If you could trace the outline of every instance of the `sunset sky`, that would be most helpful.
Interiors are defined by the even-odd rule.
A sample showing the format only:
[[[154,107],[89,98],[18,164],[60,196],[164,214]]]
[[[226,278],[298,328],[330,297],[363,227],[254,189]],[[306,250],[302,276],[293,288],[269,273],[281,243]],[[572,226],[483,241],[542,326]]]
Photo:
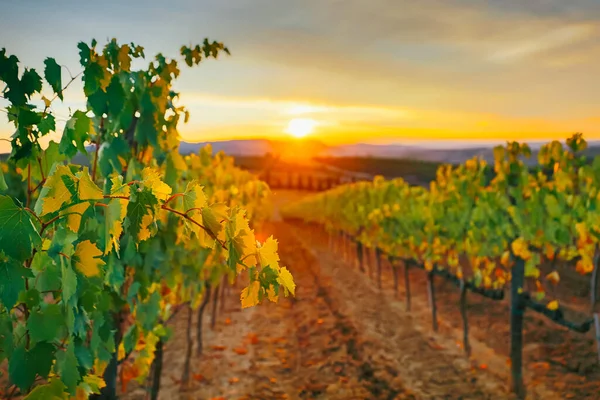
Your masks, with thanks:
[[[365,142],[372,143],[400,143],[429,140],[561,139],[578,130],[589,139],[600,139],[600,0],[515,0],[493,1],[425,0],[246,0],[126,1],[122,0],[84,1],[3,1],[0,7],[0,45],[27,65],[42,71],[44,58],[51,55],[74,72],[79,72],[77,42],[95,38],[102,44],[111,37],[145,46],[147,56],[160,52],[176,57],[180,45],[200,43],[205,36],[226,43],[233,55],[192,69],[184,69],[176,87],[182,94],[180,102],[191,110],[191,121],[180,129],[185,141],[292,137],[285,130],[293,118],[311,119],[314,129],[310,136],[329,144]],[[56,107],[57,113],[66,118],[68,109],[84,107],[81,83],[68,88],[64,107]],[[0,114],[0,137],[5,138],[13,134],[4,114]]]

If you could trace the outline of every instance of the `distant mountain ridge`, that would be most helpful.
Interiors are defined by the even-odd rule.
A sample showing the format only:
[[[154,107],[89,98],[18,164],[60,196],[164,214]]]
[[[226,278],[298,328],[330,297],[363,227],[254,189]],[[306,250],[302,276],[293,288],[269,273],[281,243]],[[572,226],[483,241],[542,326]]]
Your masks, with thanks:
[[[362,157],[385,158],[401,158],[446,163],[461,163],[476,156],[480,157],[489,162],[493,161],[493,149],[495,145],[482,145],[478,147],[452,148],[440,148],[401,144],[381,145],[360,143],[356,144],[333,146],[328,146],[317,140],[290,141],[261,139],[249,139],[194,143],[181,141],[180,152],[184,154],[195,153],[202,147],[210,143],[214,152],[223,151],[227,154],[234,156],[262,156],[268,153],[292,156],[304,153],[311,156],[326,157]],[[590,141],[586,156],[592,156],[600,155],[600,141]],[[541,143],[536,142],[531,144],[532,154],[529,162],[533,164],[537,162],[537,156]]]

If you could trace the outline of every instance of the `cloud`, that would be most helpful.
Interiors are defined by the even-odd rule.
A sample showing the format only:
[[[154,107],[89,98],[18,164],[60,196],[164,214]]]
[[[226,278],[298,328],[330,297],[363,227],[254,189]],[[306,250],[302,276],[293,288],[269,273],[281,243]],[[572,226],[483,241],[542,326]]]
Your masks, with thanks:
[[[190,106],[193,124],[183,129],[192,134],[193,129],[216,130],[219,126],[260,132],[257,126],[274,125],[276,131],[291,107],[315,119],[326,115],[340,127],[360,124],[362,132],[369,132],[368,123],[386,134],[401,134],[406,126],[416,130],[421,120],[442,130],[472,129],[483,115],[500,115],[499,119],[487,119],[509,131],[512,123],[517,131],[526,119],[539,121],[531,125],[550,132],[557,126],[566,131],[569,124],[591,128],[591,124],[578,123],[596,112],[600,82],[595,78],[600,57],[600,8],[597,0],[469,0],[191,0],[167,2],[156,0],[122,2],[117,0],[85,4],[72,0],[58,0],[52,3],[33,0],[4,6],[0,21],[0,35],[5,39],[8,50],[17,54],[26,64],[43,69],[43,56],[56,54],[59,61],[77,69],[76,41],[96,37],[99,41],[116,36],[122,41],[134,41],[146,46],[148,55],[161,51],[168,55],[175,54],[181,44],[199,42],[206,36],[224,41],[232,51],[232,56],[191,70],[184,69],[176,88],[182,92],[182,104]],[[74,86],[67,94],[72,102],[81,102],[80,87]],[[202,91],[204,99],[194,97]]]
[[[505,62],[510,62],[541,53],[550,51],[555,49],[559,49],[582,42],[589,38],[598,34],[598,29],[593,24],[579,24],[561,27],[534,39],[525,40],[514,44],[507,48],[499,51],[490,56],[490,61]]]

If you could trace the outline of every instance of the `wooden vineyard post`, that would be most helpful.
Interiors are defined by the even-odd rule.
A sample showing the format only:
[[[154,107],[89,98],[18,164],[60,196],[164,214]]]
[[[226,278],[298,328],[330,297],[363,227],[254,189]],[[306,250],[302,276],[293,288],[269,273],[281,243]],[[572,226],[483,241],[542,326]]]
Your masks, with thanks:
[[[365,271],[364,264],[363,251],[363,247],[362,243],[357,241],[356,245],[357,251],[357,255],[359,267],[360,271],[364,273]]]
[[[398,268],[394,261],[395,261],[393,257],[389,256],[388,258],[390,265],[392,269],[393,276],[394,294],[396,299],[398,296]]]
[[[410,264],[408,261],[404,261],[404,279],[405,289],[406,307],[406,311],[410,311],[411,309],[411,294],[410,285],[409,272]]]
[[[524,399],[526,394],[523,380],[522,369],[523,330],[523,320],[525,308],[525,303],[523,293],[525,264],[525,260],[517,256],[512,270],[511,289],[510,322],[511,344],[510,348],[511,370],[512,381],[511,383],[513,391],[519,399]]]
[[[215,288],[214,291],[212,307],[211,322],[211,329],[214,330],[216,325],[217,309],[217,304],[219,299],[220,287],[219,283]]]
[[[378,247],[375,248],[377,271],[377,277],[378,287],[381,291],[382,287],[382,275],[381,254],[381,249]]]
[[[160,389],[162,371],[163,363],[164,351],[163,353],[164,344],[162,338],[157,341],[155,352],[155,356],[152,367],[152,375],[150,395],[151,400],[157,400]]]
[[[471,354],[471,349],[469,341],[469,331],[467,313],[467,292],[465,283],[464,279],[461,279],[460,284],[460,310],[463,321],[463,342],[465,353],[469,358]]]
[[[366,247],[366,251],[364,255],[366,259],[366,265],[368,269],[368,272],[369,278],[372,282],[373,276],[373,264],[372,260],[373,248],[371,247]]]
[[[191,359],[192,353],[193,340],[192,335],[192,315],[193,311],[191,305],[189,302],[187,306],[188,310],[188,314],[186,332],[186,336],[187,340],[185,358],[180,387],[180,391],[183,391],[187,389],[189,385]]]
[[[200,305],[198,309],[197,316],[196,338],[197,344],[197,350],[196,352],[197,356],[201,356],[203,349],[203,340],[202,331],[204,310],[208,303],[210,299],[211,295],[211,285],[207,283],[205,285],[205,291],[204,296]]]
[[[434,278],[433,271],[427,273],[428,293],[429,301],[432,313],[432,327],[434,332],[438,332],[437,314],[437,310],[435,298]]]
[[[220,311],[222,314],[225,310],[225,306],[226,292],[228,290],[227,279],[227,275],[223,275],[221,283],[220,304]]]

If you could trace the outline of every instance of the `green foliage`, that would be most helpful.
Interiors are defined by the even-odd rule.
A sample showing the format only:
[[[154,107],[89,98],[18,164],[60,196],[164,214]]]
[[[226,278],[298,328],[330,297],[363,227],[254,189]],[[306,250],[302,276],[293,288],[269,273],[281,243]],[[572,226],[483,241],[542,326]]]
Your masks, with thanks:
[[[15,125],[11,155],[0,171],[0,263],[0,360],[8,359],[10,383],[20,389],[27,399],[85,397],[103,390],[114,396],[115,387],[107,387],[103,375],[117,372],[105,366],[128,354],[121,367],[137,371],[131,378],[142,379],[149,373],[157,340],[168,339],[167,321],[179,305],[199,304],[207,282],[249,271],[251,280],[243,306],[254,306],[262,296],[276,302],[280,285],[293,289],[293,278],[283,266],[260,264],[261,255],[277,261],[272,239],[264,248],[258,244],[250,225],[258,224],[268,189],[253,176],[234,167],[231,159],[206,148],[198,155],[182,157],[176,150],[179,146],[178,122],[189,118],[188,110],[177,104],[178,94],[171,89],[180,73],[179,61],[159,54],[142,69],[132,71],[132,59],[145,59],[144,48],[135,44],[119,44],[114,38],[101,49],[96,41],[78,44],[81,72],[63,83],[63,67],[53,58],[45,58],[43,76],[53,94],[43,95],[42,77],[34,70],[24,68],[19,76],[19,59],[0,50],[0,80],[6,87],[3,94],[10,104],[6,110],[9,122]],[[87,106],[70,114],[59,142],[41,146],[40,139],[58,129],[51,102],[63,99],[66,86],[81,77]],[[188,67],[228,51],[221,43],[205,40],[202,45],[182,48],[180,54]],[[89,157],[90,168],[69,163],[80,153]],[[43,110],[29,103],[35,97],[44,101]]]

